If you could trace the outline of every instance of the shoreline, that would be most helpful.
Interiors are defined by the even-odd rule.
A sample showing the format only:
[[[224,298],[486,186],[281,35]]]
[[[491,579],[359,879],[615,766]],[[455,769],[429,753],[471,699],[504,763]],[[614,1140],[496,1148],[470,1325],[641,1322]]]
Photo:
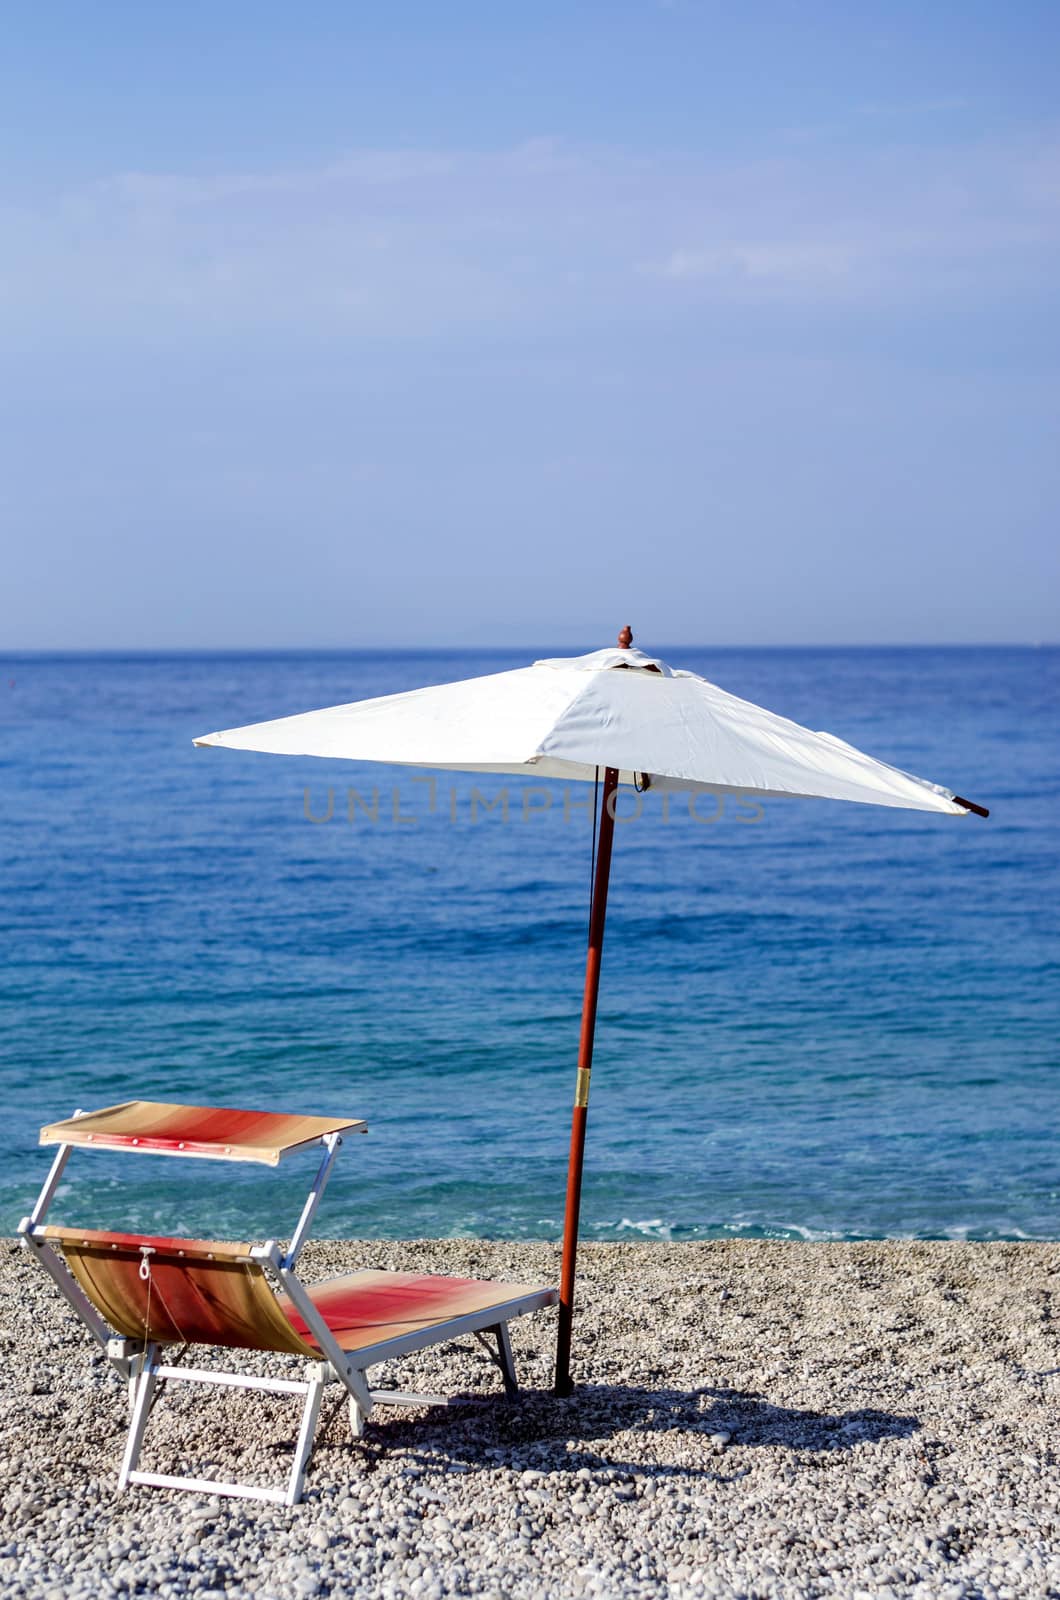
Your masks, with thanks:
[[[126,1411],[121,1386],[41,1271],[13,1244],[0,1249],[3,1348],[0,1583],[8,1597],[148,1593],[213,1595],[552,1596],[902,1596],[1001,1599],[1060,1594],[1060,1479],[1053,1454],[1060,1417],[1060,1242],[632,1241],[582,1244],[574,1336],[575,1395],[562,1401],[550,1395],[554,1310],[512,1324],[522,1395],[505,1403],[497,1374],[474,1344],[428,1350],[379,1377],[454,1397],[447,1409],[375,1412],[363,1442],[351,1442],[342,1412],[322,1424],[299,1508],[143,1489],[114,1492]],[[296,1418],[291,1406],[243,1392],[188,1389],[167,1393],[153,1416],[144,1463],[277,1482],[288,1468]],[[369,1265],[554,1283],[559,1246],[458,1240],[310,1243],[301,1259],[307,1281]]]

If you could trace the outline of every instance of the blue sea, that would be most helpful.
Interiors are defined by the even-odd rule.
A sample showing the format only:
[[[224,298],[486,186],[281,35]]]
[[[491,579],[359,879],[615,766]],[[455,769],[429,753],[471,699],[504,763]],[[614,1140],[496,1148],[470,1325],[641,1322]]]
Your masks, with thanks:
[[[48,1165],[36,1131],[48,1119],[133,1097],[348,1114],[368,1121],[369,1136],[348,1141],[318,1220],[328,1236],[558,1238],[561,1226],[587,923],[591,836],[583,786],[438,774],[435,786],[406,771],[192,748],[193,735],[318,706],[504,669],[560,649],[504,652],[7,656],[0,665],[1,1197],[5,1229],[27,1209]],[[811,801],[767,800],[760,809],[671,802],[650,793],[616,834],[587,1150],[582,1235],[597,1238],[1054,1238],[1060,1231],[1060,652],[1056,648],[711,650],[674,647],[656,652],[758,702],[991,807],[989,821]],[[314,1161],[306,1155],[269,1170],[90,1152],[74,1157],[52,1216],[77,1223],[233,1236],[288,1233]]]

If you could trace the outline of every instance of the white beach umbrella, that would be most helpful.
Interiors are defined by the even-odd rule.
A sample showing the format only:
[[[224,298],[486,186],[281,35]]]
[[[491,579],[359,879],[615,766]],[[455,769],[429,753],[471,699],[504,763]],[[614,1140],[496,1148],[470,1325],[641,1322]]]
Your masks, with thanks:
[[[988,812],[949,790],[883,763],[828,733],[815,732],[724,691],[696,674],[674,669],[634,648],[628,627],[619,635],[619,646],[580,657],[539,661],[524,668],[347,704],[202,736],[197,745],[289,755],[326,757],[428,768],[594,781],[604,774],[568,1177],[556,1371],[556,1392],[567,1393],[582,1166],[600,969],[617,791],[622,784],[659,789],[845,800],[954,815]]]

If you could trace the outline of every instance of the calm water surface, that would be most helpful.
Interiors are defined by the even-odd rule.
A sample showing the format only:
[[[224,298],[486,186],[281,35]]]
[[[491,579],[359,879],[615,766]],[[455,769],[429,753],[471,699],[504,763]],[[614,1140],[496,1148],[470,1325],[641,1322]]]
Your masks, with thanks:
[[[493,779],[478,784],[492,799],[507,787],[508,815],[472,806],[472,779],[441,774],[436,791],[400,770],[192,749],[193,734],[299,710],[521,665],[546,649],[519,653],[6,658],[0,665],[0,922],[5,957],[0,985],[0,1200],[7,1229],[26,1209],[48,1163],[35,1138],[45,1119],[134,1096],[353,1114],[372,1129],[345,1150],[318,1225],[330,1235],[557,1237],[561,1223],[587,912],[590,834],[582,787]],[[989,822],[818,802],[768,800],[758,823],[731,806],[714,822],[648,794],[642,817],[617,832],[602,988],[583,1215],[588,1237],[1056,1237],[1060,1229],[1057,1067],[1060,1062],[1060,652],[1053,649],[658,652],[744,695],[991,806]],[[71,1163],[57,1219],[239,1235],[288,1228],[310,1160],[282,1174],[87,1154]]]

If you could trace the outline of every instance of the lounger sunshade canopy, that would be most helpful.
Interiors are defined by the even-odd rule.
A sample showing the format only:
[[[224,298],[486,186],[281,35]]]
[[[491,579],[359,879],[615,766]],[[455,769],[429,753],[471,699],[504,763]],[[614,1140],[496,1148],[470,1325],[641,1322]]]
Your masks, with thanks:
[[[140,1100],[133,1100],[50,1124],[40,1131],[40,1145],[65,1144],[127,1150],[167,1155],[254,1162],[275,1167],[284,1157],[333,1133],[366,1132],[367,1125],[363,1121],[223,1108],[200,1107]]]

